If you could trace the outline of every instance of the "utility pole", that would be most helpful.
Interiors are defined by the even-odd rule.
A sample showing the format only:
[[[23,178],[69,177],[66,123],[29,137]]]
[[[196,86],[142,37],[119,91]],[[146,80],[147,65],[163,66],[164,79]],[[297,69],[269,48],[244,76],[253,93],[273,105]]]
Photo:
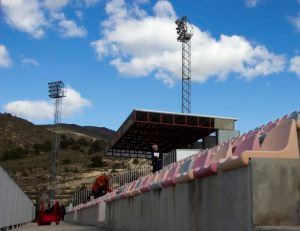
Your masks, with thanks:
[[[178,35],[177,40],[178,41],[182,43],[182,99],[181,112],[184,113],[191,113],[191,39],[193,35],[193,28],[191,24],[188,20],[186,16],[184,16],[180,19],[177,19],[175,22],[177,26],[176,30]]]

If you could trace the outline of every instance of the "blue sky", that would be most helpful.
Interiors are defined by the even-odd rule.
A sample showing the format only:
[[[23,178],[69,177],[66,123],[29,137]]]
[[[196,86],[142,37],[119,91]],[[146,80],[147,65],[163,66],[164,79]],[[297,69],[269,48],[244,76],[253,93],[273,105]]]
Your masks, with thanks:
[[[14,114],[36,123],[51,123],[52,106],[47,97],[47,82],[62,79],[68,87],[68,95],[65,101],[63,122],[100,126],[117,129],[129,113],[135,108],[180,112],[181,104],[180,45],[176,40],[174,19],[187,14],[194,27],[195,32],[192,41],[192,113],[233,117],[238,118],[237,128],[245,132],[250,129],[300,108],[300,2],[296,0],[233,0],[229,1],[221,0],[192,0],[188,1],[106,0],[2,0],[0,24],[0,111]]]

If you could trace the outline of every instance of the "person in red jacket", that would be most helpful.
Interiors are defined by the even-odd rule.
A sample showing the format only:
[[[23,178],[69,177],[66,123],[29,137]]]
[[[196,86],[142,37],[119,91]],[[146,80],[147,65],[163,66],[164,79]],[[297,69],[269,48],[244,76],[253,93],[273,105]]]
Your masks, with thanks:
[[[98,177],[97,177],[93,185],[92,186],[92,191],[88,198],[91,198],[89,197],[94,196],[94,198],[96,198],[100,197],[104,195],[108,192],[111,192],[111,189],[109,187],[109,181],[107,176],[106,175],[102,175]]]

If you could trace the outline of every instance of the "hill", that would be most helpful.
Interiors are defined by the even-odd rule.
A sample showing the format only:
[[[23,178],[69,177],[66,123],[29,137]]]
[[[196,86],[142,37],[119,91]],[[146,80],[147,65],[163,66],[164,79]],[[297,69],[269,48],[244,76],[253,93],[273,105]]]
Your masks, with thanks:
[[[80,188],[88,187],[93,181],[96,176],[105,173],[111,173],[126,170],[138,165],[146,163],[146,161],[139,160],[137,161],[121,158],[106,157],[104,154],[105,147],[107,142],[115,132],[106,128],[87,126],[79,126],[75,124],[61,124],[60,130],[61,136],[61,151],[59,155],[59,160],[57,178],[57,194],[59,199],[66,203],[72,193]],[[53,131],[50,125],[36,125],[26,120],[7,114],[0,114],[0,163],[16,181],[25,192],[34,200],[49,189],[50,175],[52,140]]]
[[[96,138],[102,140],[109,141],[109,140],[114,133],[114,131],[104,127],[86,126],[81,126],[74,124],[67,124],[63,123],[61,124],[60,125],[60,129],[65,133],[71,133],[75,134],[86,135],[92,138]],[[40,125],[40,127],[49,129],[50,130],[52,129],[52,125]]]

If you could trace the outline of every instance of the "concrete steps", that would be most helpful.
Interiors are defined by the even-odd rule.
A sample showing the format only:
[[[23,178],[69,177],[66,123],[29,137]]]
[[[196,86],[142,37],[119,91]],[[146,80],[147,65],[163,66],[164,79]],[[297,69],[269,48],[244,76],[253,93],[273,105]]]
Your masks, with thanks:
[[[258,226],[253,229],[253,231],[300,231],[300,226]]]

